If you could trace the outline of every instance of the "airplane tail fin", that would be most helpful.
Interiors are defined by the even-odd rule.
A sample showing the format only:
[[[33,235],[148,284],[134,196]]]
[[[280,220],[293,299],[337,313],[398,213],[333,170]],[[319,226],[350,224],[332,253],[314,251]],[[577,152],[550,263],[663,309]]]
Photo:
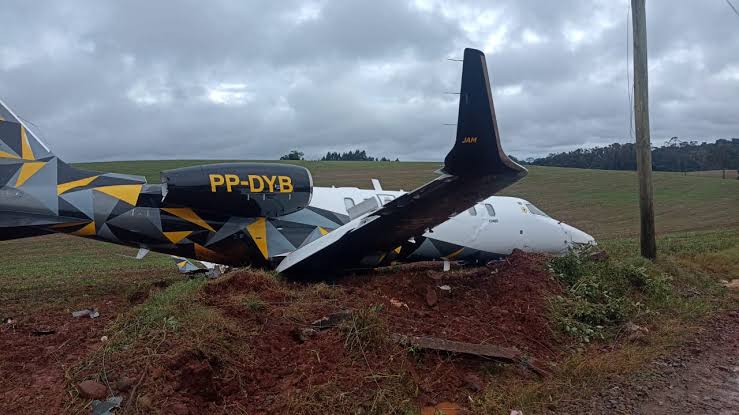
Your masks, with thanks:
[[[527,170],[510,159],[504,152],[501,146],[486,63],[485,56],[481,51],[468,48],[464,52],[463,69],[459,105],[456,140],[454,146],[445,159],[445,165],[442,172],[457,176],[473,176],[499,174],[513,174],[521,176],[526,174]]]
[[[10,108],[0,101],[0,160],[16,160],[21,163],[24,162],[30,162],[47,159],[54,156],[46,145],[40,140],[36,136],[27,126]]]

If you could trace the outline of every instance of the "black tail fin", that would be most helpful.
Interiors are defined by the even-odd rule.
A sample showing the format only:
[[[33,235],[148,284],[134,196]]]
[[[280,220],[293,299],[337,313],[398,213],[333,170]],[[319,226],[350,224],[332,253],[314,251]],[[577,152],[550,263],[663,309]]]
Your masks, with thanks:
[[[526,175],[526,169],[511,160],[503,151],[500,144],[499,135],[486,63],[485,56],[481,51],[467,48],[464,52],[463,70],[460,95],[456,140],[454,146],[446,157],[443,171],[448,174],[459,176],[485,175],[496,174],[509,174]]]

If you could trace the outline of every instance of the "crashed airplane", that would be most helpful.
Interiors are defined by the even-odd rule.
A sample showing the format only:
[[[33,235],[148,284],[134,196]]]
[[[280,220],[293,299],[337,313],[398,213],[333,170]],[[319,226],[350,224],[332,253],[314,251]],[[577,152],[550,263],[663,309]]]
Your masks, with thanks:
[[[524,199],[491,196],[527,175],[526,169],[511,160],[501,148],[484,54],[476,49],[465,49],[456,138],[438,178],[410,192],[383,190],[376,180],[372,189],[314,187],[309,170],[295,165],[260,163],[233,163],[202,165],[161,172],[162,184],[148,184],[144,177],[80,170],[58,159],[9,108],[0,102],[0,241],[53,233],[62,233],[141,248],[141,253],[151,250],[175,256],[181,270],[198,269],[197,261],[237,266],[248,265],[274,268],[280,272],[299,276],[342,272],[351,269],[379,267],[395,261],[438,260],[486,261],[510,254],[514,248],[560,254],[577,245],[593,243],[591,235],[551,218]]]

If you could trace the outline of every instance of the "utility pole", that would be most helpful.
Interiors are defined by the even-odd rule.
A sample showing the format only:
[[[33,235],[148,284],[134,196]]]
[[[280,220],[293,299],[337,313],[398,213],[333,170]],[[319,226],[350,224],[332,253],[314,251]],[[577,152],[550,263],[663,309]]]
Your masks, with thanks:
[[[639,186],[640,227],[640,243],[642,256],[652,260],[656,259],[656,245],[653,194],[651,151],[649,119],[648,100],[648,78],[645,0],[631,0],[632,10],[634,78],[634,101],[637,167]]]

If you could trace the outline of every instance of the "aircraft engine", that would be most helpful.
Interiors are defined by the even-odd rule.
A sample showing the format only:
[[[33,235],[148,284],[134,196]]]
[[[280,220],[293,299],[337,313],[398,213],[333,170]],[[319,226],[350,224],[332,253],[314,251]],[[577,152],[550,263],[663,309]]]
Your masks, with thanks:
[[[187,167],[163,171],[161,175],[163,186],[163,207],[188,207],[219,214],[246,217],[277,217],[297,211],[308,206],[312,195],[312,177],[309,171],[303,167],[283,164],[251,163],[224,163]]]

